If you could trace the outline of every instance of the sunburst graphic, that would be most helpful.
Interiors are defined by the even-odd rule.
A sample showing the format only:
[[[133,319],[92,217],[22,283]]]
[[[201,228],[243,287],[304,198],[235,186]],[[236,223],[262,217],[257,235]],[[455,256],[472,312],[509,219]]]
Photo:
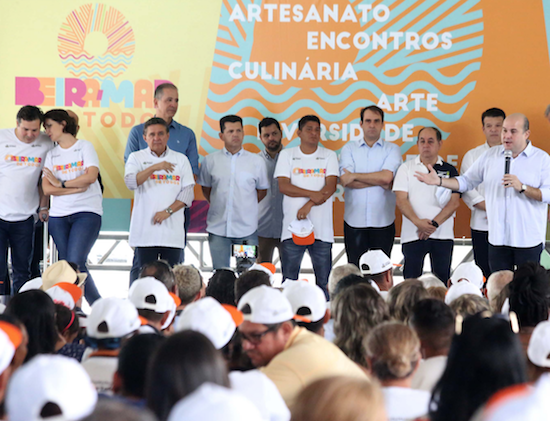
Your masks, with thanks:
[[[135,39],[133,30],[128,20],[120,11],[108,5],[98,3],[83,5],[69,14],[61,26],[58,38],[58,49],[59,55],[64,65],[77,78],[92,78],[100,80],[116,78],[125,72],[131,63],[135,49]]]

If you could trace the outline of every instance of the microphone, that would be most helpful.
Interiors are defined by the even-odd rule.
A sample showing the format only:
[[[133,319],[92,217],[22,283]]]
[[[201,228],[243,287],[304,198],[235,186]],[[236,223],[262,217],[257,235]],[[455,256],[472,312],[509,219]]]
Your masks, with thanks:
[[[505,161],[505,168],[504,173],[505,175],[510,173],[510,167],[512,155],[512,151],[510,150],[506,150],[504,151]]]

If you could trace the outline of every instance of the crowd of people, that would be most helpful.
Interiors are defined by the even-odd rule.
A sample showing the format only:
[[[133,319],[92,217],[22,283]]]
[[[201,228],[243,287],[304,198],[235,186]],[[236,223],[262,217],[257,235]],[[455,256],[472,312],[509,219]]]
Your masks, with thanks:
[[[258,133],[266,149],[256,155],[244,149],[244,120],[233,114],[220,119],[221,149],[199,160],[194,132],[173,120],[178,108],[178,89],[172,84],[160,84],[155,92],[156,116],[132,129],[126,146],[124,182],[134,195],[129,241],[134,250],[128,298],[101,297],[85,264],[101,227],[103,189],[98,156],[90,142],[78,138],[78,115],[58,108],[44,113],[35,106],[21,107],[15,128],[0,130],[0,187],[0,285],[9,300],[0,319],[0,413],[8,420],[258,420],[287,421],[360,420],[505,421],[521,414],[526,421],[546,419],[549,407],[544,393],[550,388],[550,275],[539,263],[546,236],[547,204],[550,200],[550,157],[531,143],[528,118],[492,107],[480,117],[486,143],[465,155],[460,172],[439,157],[443,134],[435,127],[423,127],[417,135],[418,157],[403,163],[399,147],[382,139],[384,111],[373,104],[359,110],[363,139],[345,144],[340,155],[320,145],[322,127],[319,117],[307,114],[298,121],[298,146],[283,148],[280,122],[268,116],[259,122]],[[215,274],[206,282],[198,269],[182,264],[195,183],[199,184],[209,205],[206,226]],[[461,197],[470,208],[474,262],[463,263],[451,274],[455,213]],[[332,201],[338,182],[345,188],[344,235],[348,264],[332,268],[331,248],[334,240]],[[47,220],[60,260],[32,279],[36,224]],[[394,243],[396,206],[404,217],[400,237],[404,257],[403,282],[394,285],[391,251]],[[232,247],[258,246],[258,262],[242,273],[229,268]],[[307,250],[313,263],[316,284],[299,279],[302,259]],[[274,249],[281,257],[283,285],[275,288]],[[429,253],[433,274],[424,274],[423,261]],[[82,311],[83,298],[92,306],[89,315]],[[8,247],[11,251],[12,281],[8,273]]]

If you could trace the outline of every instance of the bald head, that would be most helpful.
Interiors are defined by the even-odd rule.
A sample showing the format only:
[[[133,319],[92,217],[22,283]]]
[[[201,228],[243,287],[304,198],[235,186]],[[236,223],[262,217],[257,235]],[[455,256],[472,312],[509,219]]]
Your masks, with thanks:
[[[520,113],[515,113],[506,117],[504,121],[505,123],[508,122],[513,125],[523,129],[523,132],[527,132],[529,129],[529,121],[525,115]]]
[[[70,117],[74,119],[76,124],[76,134],[78,134],[79,128],[79,118],[77,114],[71,110],[66,110]]]
[[[513,272],[508,270],[503,270],[492,273],[489,277],[487,281],[487,297],[489,301],[492,309],[494,304],[495,304],[505,286],[511,282],[513,278]],[[500,309],[496,310],[500,312]],[[498,306],[498,304],[495,305]]]
[[[502,140],[502,144],[505,150],[510,150],[515,158],[527,147],[530,134],[529,126],[529,122],[526,116],[519,113],[508,115],[504,121],[501,134]]]

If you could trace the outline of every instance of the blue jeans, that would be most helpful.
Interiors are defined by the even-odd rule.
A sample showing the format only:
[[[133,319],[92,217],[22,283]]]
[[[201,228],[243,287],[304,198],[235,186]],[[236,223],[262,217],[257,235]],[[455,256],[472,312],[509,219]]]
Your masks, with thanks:
[[[225,268],[230,268],[230,258],[233,244],[238,244],[258,245],[258,239],[257,232],[255,232],[251,235],[246,237],[238,238],[223,237],[210,233],[208,238],[210,251],[214,270]]]
[[[142,268],[145,264],[153,262],[160,259],[167,261],[170,266],[172,267],[177,264],[182,263],[183,249],[166,247],[135,247],[133,262],[130,274],[130,285],[139,278]]]
[[[32,216],[23,221],[11,222],[0,219],[0,295],[10,295],[10,288],[8,274],[8,266],[7,255],[8,247],[11,247],[11,254],[13,274],[13,288],[16,293],[24,283],[29,280],[31,276],[30,267],[33,251],[34,225],[34,219]]]
[[[282,242],[282,252],[281,261],[283,276],[283,280],[287,279],[298,280],[302,260],[306,249],[310,256],[312,263],[317,285],[322,288],[328,301],[328,292],[327,287],[329,275],[332,268],[332,243],[316,240],[313,244],[306,246],[296,245],[291,238]]]
[[[79,266],[79,270],[88,273],[85,285],[85,297],[90,305],[95,301],[101,297],[93,280],[87,268],[87,258],[94,244],[98,237],[101,225],[101,216],[95,213],[89,212],[79,212],[74,214],[62,217],[50,217],[49,229],[58,250],[59,259],[75,263]]]

